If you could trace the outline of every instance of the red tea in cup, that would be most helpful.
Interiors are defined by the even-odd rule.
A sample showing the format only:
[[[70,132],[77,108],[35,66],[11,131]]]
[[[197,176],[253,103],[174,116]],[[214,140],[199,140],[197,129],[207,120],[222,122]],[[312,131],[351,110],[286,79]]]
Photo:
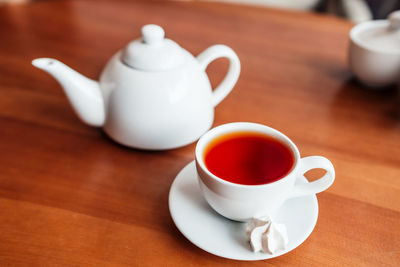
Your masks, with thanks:
[[[244,185],[260,185],[274,182],[284,177],[291,171],[294,164],[294,157],[291,149],[281,141],[271,136],[259,133],[251,132],[236,132],[220,136],[211,141],[205,149],[204,158],[205,166],[211,173],[220,178],[229,182]]]

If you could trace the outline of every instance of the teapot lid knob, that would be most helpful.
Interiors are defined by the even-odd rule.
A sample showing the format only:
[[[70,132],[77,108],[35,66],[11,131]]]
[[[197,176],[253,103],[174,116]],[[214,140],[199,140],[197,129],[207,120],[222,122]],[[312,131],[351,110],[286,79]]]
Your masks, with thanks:
[[[144,26],[143,26],[141,30],[142,34],[143,41],[147,44],[151,44],[149,45],[160,43],[164,39],[165,33],[162,27],[153,24],[149,24]]]
[[[121,57],[122,62],[126,65],[133,68],[144,71],[164,71],[174,69],[180,67],[184,62],[186,53],[178,44],[171,40],[164,37],[165,33],[162,27],[153,24],[149,24],[142,27],[141,31],[142,33],[142,38],[137,39],[129,43],[122,52]]]

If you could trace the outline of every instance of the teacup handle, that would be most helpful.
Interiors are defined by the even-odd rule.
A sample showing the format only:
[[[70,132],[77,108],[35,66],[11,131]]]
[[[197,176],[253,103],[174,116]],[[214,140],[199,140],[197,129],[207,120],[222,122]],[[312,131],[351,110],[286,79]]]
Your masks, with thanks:
[[[214,107],[220,103],[230,92],[233,88],[237,81],[240,73],[240,63],[239,59],[235,53],[230,47],[223,45],[213,45],[198,55],[197,58],[201,68],[205,71],[208,65],[214,60],[218,58],[228,58],[230,64],[228,72],[222,82],[217,86],[213,92],[213,97],[212,102]]]
[[[335,178],[335,171],[333,166],[331,162],[327,158],[320,156],[311,156],[309,157],[301,158],[299,163],[300,165],[299,173],[303,176],[308,171],[312,169],[320,168],[325,170],[326,172],[322,177],[317,180],[311,182],[307,184],[295,185],[292,191],[289,196],[290,198],[314,194],[321,192],[325,190],[332,185]]]

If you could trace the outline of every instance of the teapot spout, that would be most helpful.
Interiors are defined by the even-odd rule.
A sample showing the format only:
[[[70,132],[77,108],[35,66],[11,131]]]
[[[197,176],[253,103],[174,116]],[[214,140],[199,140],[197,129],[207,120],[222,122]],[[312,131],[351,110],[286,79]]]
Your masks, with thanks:
[[[92,126],[103,126],[105,119],[105,110],[103,98],[100,90],[99,83],[93,80],[87,78],[72,69],[59,61],[51,58],[39,58],[32,61],[32,65],[47,72],[55,78],[60,84],[64,90],[69,100],[75,111],[82,121]]]

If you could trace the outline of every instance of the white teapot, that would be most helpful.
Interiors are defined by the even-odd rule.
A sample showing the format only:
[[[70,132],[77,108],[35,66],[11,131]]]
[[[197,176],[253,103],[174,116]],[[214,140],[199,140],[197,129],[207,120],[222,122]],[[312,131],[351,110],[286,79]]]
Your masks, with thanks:
[[[164,38],[164,30],[158,25],[145,25],[142,29],[142,38],[133,41],[111,58],[102,72],[99,82],[87,78],[76,72],[58,60],[47,58],[40,58],[32,61],[32,65],[49,73],[60,83],[78,116],[86,123],[93,126],[103,127],[105,132],[114,140],[124,145],[141,149],[157,150],[170,149],[186,145],[195,141],[212,126],[214,115],[214,107],[226,97],[235,85],[240,73],[240,61],[232,49],[224,45],[213,45],[195,57],[172,40]],[[230,63],[229,71],[223,80],[213,92],[205,70],[210,62],[221,57],[228,58]]]

